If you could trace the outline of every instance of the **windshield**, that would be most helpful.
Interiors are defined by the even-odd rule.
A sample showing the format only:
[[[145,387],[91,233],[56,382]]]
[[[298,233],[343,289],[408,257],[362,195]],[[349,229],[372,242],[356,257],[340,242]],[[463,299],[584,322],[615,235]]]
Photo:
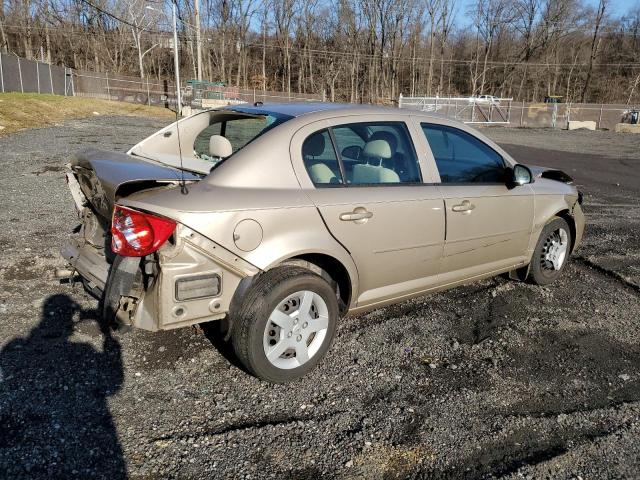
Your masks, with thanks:
[[[213,115],[210,125],[201,131],[195,139],[193,147],[195,156],[199,158],[213,163],[214,166],[238,151],[261,135],[292,117],[273,113],[266,113],[242,118],[225,118],[222,120],[217,120]],[[225,138],[229,141],[231,148],[231,154],[222,157],[211,151],[211,136],[220,136]]]

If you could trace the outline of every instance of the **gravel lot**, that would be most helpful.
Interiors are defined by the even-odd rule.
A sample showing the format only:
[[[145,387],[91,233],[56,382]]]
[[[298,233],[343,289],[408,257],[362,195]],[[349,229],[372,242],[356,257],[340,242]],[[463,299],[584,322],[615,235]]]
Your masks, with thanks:
[[[154,334],[141,331],[119,334],[101,331],[96,319],[96,302],[79,288],[56,283],[52,269],[62,263],[57,250],[76,220],[62,173],[68,154],[86,145],[122,151],[163,124],[153,119],[95,117],[0,138],[0,245],[4,253],[0,257],[0,478],[409,478],[639,478],[640,458],[640,138],[608,133],[489,129],[484,130],[524,163],[558,166],[574,176],[586,194],[587,231],[584,242],[558,284],[545,288],[496,278],[341,321],[333,348],[321,366],[301,381],[282,386],[269,385],[247,375],[227,360],[228,352],[195,328]]]

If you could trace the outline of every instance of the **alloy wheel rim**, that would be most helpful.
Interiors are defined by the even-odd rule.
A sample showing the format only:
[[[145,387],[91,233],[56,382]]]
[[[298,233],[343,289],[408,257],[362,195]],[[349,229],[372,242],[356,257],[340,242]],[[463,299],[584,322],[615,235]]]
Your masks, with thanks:
[[[292,369],[302,366],[317,354],[325,340],[328,328],[329,313],[326,303],[320,295],[307,289],[291,294],[281,301],[271,313],[265,327],[263,338],[263,346],[265,355],[268,361],[274,366],[281,369]]]
[[[541,254],[541,265],[544,270],[551,271],[557,271],[561,269],[565,261],[568,249],[568,235],[564,228],[559,228],[551,233],[545,240]]]

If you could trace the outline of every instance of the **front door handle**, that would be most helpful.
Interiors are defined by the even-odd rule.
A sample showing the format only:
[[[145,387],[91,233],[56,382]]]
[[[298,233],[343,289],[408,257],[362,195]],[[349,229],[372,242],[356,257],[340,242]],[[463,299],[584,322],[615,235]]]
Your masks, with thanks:
[[[470,202],[471,201],[465,200],[460,204],[452,206],[452,211],[456,212],[469,213],[474,209],[475,209],[475,205]]]
[[[359,224],[365,223],[373,216],[372,212],[368,211],[363,207],[357,207],[351,212],[340,213],[339,219],[343,221],[352,221]]]

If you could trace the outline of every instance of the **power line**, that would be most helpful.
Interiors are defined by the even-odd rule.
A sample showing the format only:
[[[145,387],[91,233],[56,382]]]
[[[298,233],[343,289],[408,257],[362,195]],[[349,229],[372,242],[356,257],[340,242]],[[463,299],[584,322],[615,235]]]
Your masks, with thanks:
[[[141,27],[124,19],[96,5],[89,0],[79,0],[82,2],[100,12],[122,23],[138,30],[143,31],[150,33],[160,33],[154,30],[150,30],[146,28]]]
[[[588,66],[589,64],[585,62],[572,64],[562,63],[504,61],[494,61],[488,60],[487,65],[506,66],[510,66],[516,64],[531,66],[553,67],[554,66]],[[331,56],[358,57],[366,59],[380,59],[380,54],[369,54],[343,51],[314,49],[306,49],[307,51],[316,53],[322,55],[328,55],[322,58],[331,58]],[[403,62],[429,61],[429,57],[405,57],[394,55],[389,55],[383,54],[383,59],[388,60],[394,59]],[[473,59],[443,59],[435,57],[434,62],[438,62],[458,64],[472,64],[477,61]],[[616,66],[620,67],[625,66],[636,67],[640,67],[640,62],[621,62],[619,63],[593,63],[593,66]],[[253,43],[244,45],[259,48],[263,47],[263,43]],[[272,48],[281,49],[281,45],[265,44],[266,48]]]
[[[312,53],[314,57],[330,60],[341,57],[346,59],[379,60],[381,55],[377,53],[372,54],[349,51],[343,51],[313,48],[300,46],[296,49],[294,44],[291,49],[295,52],[303,50],[302,54]],[[502,60],[487,60],[487,65],[497,67],[512,66],[517,65],[531,67],[586,67],[590,64],[586,62],[569,63],[563,62],[526,62]],[[139,27],[101,9],[94,7],[109,16],[127,25],[153,35],[157,38],[164,38],[172,40],[172,36],[170,32],[146,29]],[[383,61],[394,60],[403,63],[412,63],[429,61],[428,57],[415,56],[411,57],[396,55],[382,54]],[[619,67],[640,68],[640,62],[594,62],[593,67]],[[432,60],[436,63],[467,65],[476,63],[477,59],[465,59],[443,58],[436,57]],[[244,47],[259,49],[265,48],[274,49],[283,49],[281,45],[270,43],[244,43]],[[82,36],[95,36],[92,32],[69,31],[68,27],[47,27],[52,30],[65,30],[65,35]],[[5,28],[27,29],[25,25],[5,25]],[[180,33],[181,39],[192,39],[189,35]],[[104,31],[104,35],[117,35],[117,32]],[[80,0],[92,6],[94,5],[88,0]]]
[[[145,32],[158,34],[159,33],[166,33],[141,27],[122,18],[94,4],[88,0],[80,0],[81,2],[86,4],[92,7],[102,13],[114,19],[131,27]],[[184,20],[180,19],[181,23],[190,28],[197,28],[192,25]],[[158,11],[160,10],[152,9]]]

